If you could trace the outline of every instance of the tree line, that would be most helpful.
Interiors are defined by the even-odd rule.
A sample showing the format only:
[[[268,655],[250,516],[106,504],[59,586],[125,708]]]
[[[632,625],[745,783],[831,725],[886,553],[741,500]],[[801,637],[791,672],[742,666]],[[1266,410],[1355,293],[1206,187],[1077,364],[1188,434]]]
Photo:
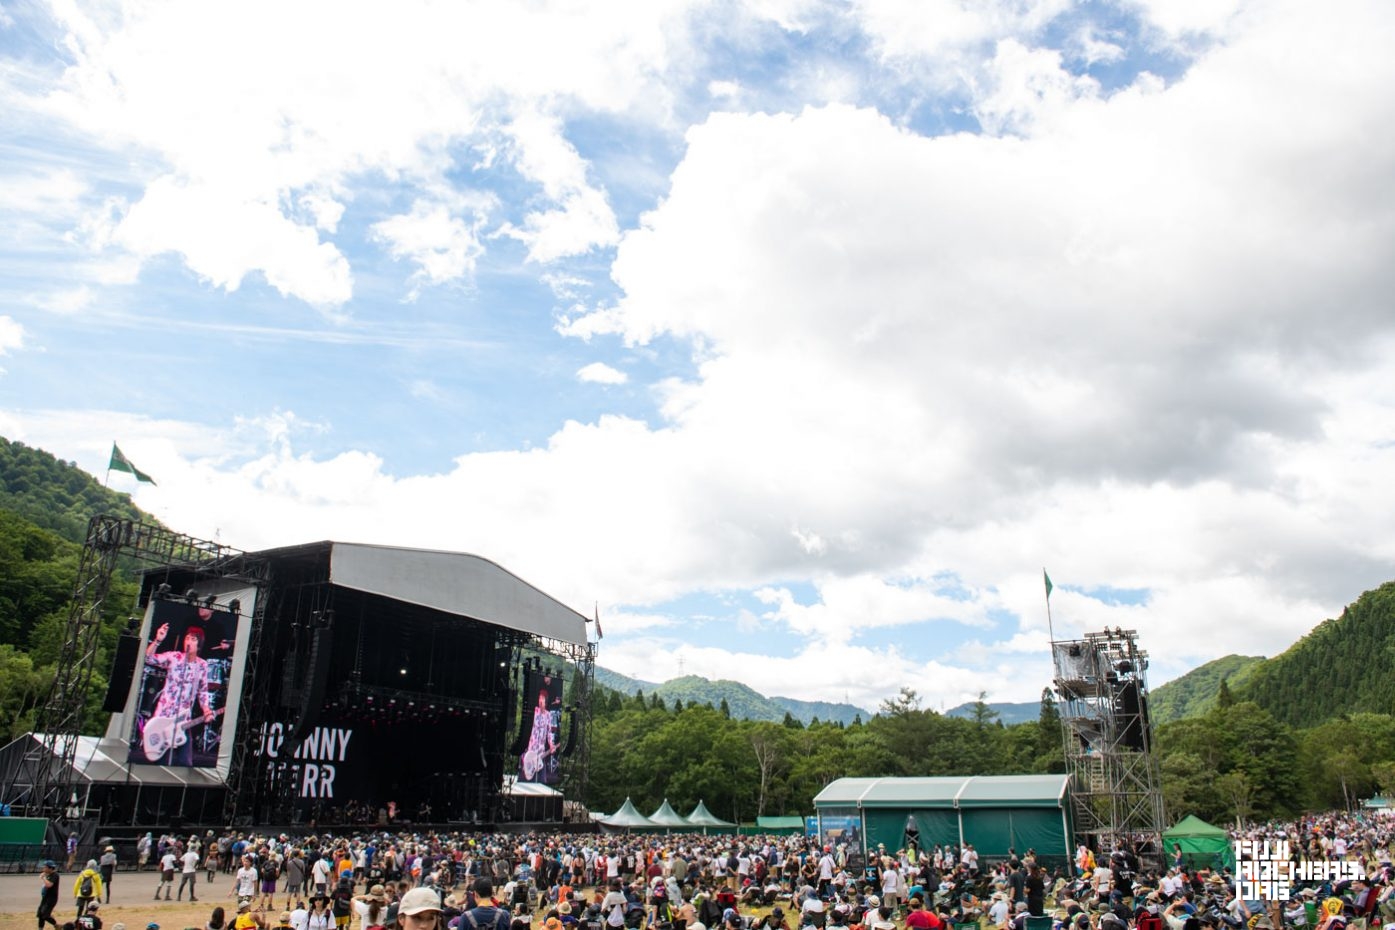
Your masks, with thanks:
[[[1062,724],[1050,690],[1044,691],[1038,720],[1005,727],[980,696],[968,718],[950,717],[921,707],[917,693],[905,687],[867,720],[846,724],[815,721],[806,726],[788,715],[783,723],[734,719],[722,705],[666,703],[660,697],[598,689],[594,704],[587,805],[593,812],[614,812],[628,796],[642,813],[651,813],[666,799],[682,813],[702,799],[717,816],[743,823],[764,816],[813,814],[813,797],[832,780],[844,777],[1059,773],[1065,770]],[[1169,821],[1191,814],[1213,822],[1289,817],[1303,811],[1353,807],[1378,790],[1395,792],[1395,716],[1372,713],[1340,714],[1307,729],[1287,726],[1253,701],[1237,701],[1224,686],[1209,712],[1156,727],[1154,738]]]

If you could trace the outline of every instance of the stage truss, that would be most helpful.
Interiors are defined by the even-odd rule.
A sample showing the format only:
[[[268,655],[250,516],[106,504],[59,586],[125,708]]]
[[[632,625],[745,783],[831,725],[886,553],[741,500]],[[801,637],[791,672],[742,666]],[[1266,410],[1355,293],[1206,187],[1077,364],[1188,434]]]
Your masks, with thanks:
[[[79,812],[71,802],[77,777],[75,764],[78,739],[86,723],[86,711],[97,658],[102,615],[118,560],[125,557],[151,569],[192,570],[208,577],[235,579],[259,587],[264,580],[244,552],[222,544],[176,533],[161,526],[108,515],[96,515],[90,520],[64,631],[64,638],[54,679],[36,719],[37,742],[26,752],[0,797],[15,810],[52,819],[73,820]]]
[[[1080,640],[1053,641],[1054,683],[1063,725],[1065,762],[1072,781],[1075,832],[1099,852],[1111,851],[1119,842],[1128,841],[1142,854],[1158,854],[1165,818],[1159,765],[1147,704],[1147,653],[1138,647],[1136,631],[1117,629],[1087,634]]]

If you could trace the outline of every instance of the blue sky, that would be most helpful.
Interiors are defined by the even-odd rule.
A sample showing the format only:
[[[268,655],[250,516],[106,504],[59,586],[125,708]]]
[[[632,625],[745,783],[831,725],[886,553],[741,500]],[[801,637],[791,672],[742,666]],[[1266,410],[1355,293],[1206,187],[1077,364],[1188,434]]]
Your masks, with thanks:
[[[1373,0],[1314,5],[1288,0],[798,0],[395,4],[391,19],[340,4],[0,3],[0,431],[102,474],[113,439],[159,486],[112,482],[174,527],[250,549],[328,538],[479,552],[605,623],[602,664],[649,681],[681,672],[739,679],[767,693],[875,705],[910,684],[938,707],[987,691],[992,700],[1034,700],[1048,677],[1042,566],[1053,572],[1056,632],[1136,627],[1153,655],[1154,684],[1224,653],[1272,654],[1391,573],[1395,411],[1392,207],[1395,13]]]

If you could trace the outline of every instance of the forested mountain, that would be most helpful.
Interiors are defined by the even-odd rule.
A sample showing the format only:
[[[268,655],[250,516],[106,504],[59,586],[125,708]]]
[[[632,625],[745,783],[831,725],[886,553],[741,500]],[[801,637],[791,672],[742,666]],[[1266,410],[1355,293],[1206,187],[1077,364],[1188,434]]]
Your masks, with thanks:
[[[33,728],[35,710],[46,696],[63,640],[70,599],[89,520],[97,512],[150,521],[127,497],[101,487],[89,474],[42,451],[0,438],[0,738],[7,740]],[[103,625],[85,729],[89,733],[100,732],[107,717],[98,710],[109,672],[110,652],[137,591],[130,572],[116,573],[103,613]]]
[[[813,702],[776,696],[765,697],[746,685],[730,680],[713,681],[696,675],[681,676],[662,683],[644,682],[597,666],[596,683],[626,695],[656,695],[668,703],[679,701],[686,705],[701,704],[719,708],[725,703],[731,717],[742,720],[783,722],[787,714],[801,723],[808,724],[814,721],[851,723],[856,719],[871,716],[866,710],[847,703]]]
[[[1267,660],[1259,656],[1228,655],[1205,664],[1150,691],[1149,709],[1153,723],[1160,724],[1203,714],[1213,708],[1222,682],[1226,682],[1229,689],[1234,691],[1248,680],[1257,668]]]
[[[1340,715],[1362,713],[1395,713],[1395,677],[1389,673],[1395,658],[1395,582],[1389,582],[1363,594],[1336,618],[1322,622],[1289,649],[1258,667],[1242,687],[1234,689],[1237,697],[1255,701],[1277,719],[1292,726],[1315,726]]]
[[[50,530],[67,540],[82,544],[90,518],[101,513],[151,522],[151,518],[134,506],[128,496],[105,488],[86,472],[43,451],[0,437],[0,508],[24,517],[37,526]]]

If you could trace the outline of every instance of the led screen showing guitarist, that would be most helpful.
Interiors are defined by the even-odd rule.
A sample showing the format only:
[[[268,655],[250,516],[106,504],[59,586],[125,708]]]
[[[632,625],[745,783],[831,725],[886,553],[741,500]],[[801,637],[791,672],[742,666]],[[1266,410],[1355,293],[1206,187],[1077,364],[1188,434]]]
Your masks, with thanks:
[[[175,602],[156,603],[151,622],[154,631],[145,649],[141,695],[129,759],[133,762],[190,767],[215,765],[224,708],[218,706],[226,681],[237,616],[226,611]],[[205,658],[205,653],[222,654],[218,659]]]
[[[526,686],[526,692],[533,695],[533,716],[528,744],[520,760],[519,780],[554,785],[559,780],[560,766],[558,756],[562,693],[562,680],[530,671]]]

